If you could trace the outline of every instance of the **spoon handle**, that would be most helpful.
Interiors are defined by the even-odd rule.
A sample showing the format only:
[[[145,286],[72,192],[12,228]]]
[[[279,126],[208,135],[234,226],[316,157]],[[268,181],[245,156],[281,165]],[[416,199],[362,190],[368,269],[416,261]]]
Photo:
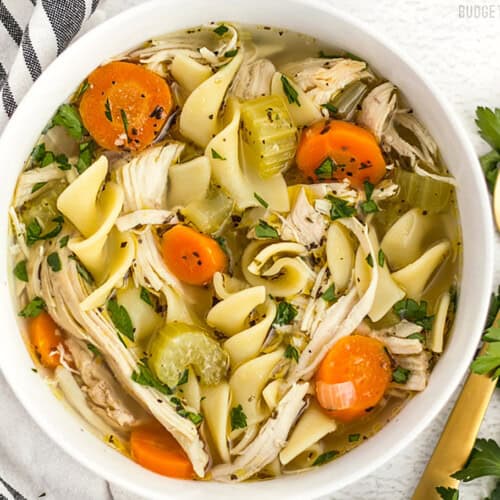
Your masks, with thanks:
[[[449,417],[440,439],[413,495],[412,500],[432,500],[441,498],[435,488],[439,486],[458,488],[458,481],[449,476],[462,468],[466,462],[474,445],[480,426],[496,386],[496,379],[492,379],[486,375],[471,373],[468,377]],[[485,343],[479,353],[483,354],[487,347]]]

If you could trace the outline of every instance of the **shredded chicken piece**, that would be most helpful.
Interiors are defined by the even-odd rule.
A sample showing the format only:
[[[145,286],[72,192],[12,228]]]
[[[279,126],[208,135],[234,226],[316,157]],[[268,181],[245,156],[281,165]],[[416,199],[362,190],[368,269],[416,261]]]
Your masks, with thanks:
[[[400,367],[410,371],[410,372],[407,382],[403,384],[391,383],[390,387],[392,388],[410,391],[423,391],[427,385],[430,371],[429,364],[431,354],[423,350],[420,354],[407,356],[394,356],[396,362]]]
[[[309,203],[304,188],[301,188],[293,207],[286,219],[287,223],[283,225],[281,237],[286,240],[294,240],[308,247],[318,246],[325,235],[326,222],[322,215]]]
[[[358,116],[357,120],[359,124],[365,126],[374,134],[378,141],[380,141],[388,121],[397,107],[397,99],[396,88],[391,82],[386,82],[372,89],[362,102],[361,111]]]
[[[142,385],[132,380],[132,374],[138,370],[138,359],[135,353],[123,345],[114,326],[99,309],[84,311],[78,306],[88,295],[88,287],[78,274],[75,261],[69,258],[71,252],[66,248],[58,250],[62,265],[61,272],[52,272],[45,259],[41,267],[42,296],[46,302],[48,311],[55,321],[59,325],[70,335],[87,342],[93,343],[100,351],[117,380],[127,392],[150,412],[175,438],[186,452],[192,463],[195,471],[202,478],[209,463],[209,457],[195,425],[190,421],[177,413],[168,396],[151,387]]]
[[[123,188],[124,196],[123,212],[127,213],[145,209],[167,209],[167,192],[168,172],[170,165],[176,162],[184,147],[182,143],[172,143],[165,146],[153,147],[135,157],[129,162],[116,168],[116,181]]]
[[[415,354],[422,352],[423,346],[421,342],[417,339],[412,339],[404,338],[388,335],[384,333],[375,331],[371,331],[369,335],[370,336],[377,339],[383,343],[392,354],[406,355]]]
[[[40,183],[47,183],[51,181],[65,178],[65,172],[59,168],[55,163],[53,163],[44,167],[34,168],[26,171],[21,174],[17,185],[14,197],[14,204],[15,208],[19,208],[26,202],[42,193],[45,187],[43,187],[33,192],[34,186]]]
[[[376,185],[373,191],[371,198],[375,201],[381,201],[392,197],[396,195],[399,190],[399,186],[392,181],[392,179],[383,179],[380,183]]]
[[[309,388],[309,383],[297,383],[292,386],[281,400],[275,411],[275,416],[268,419],[261,429],[258,435],[239,455],[231,464],[223,464],[215,466],[211,471],[213,479],[224,482],[239,482],[249,478],[275,459],[281,450],[285,446],[287,437],[292,427],[306,404],[304,399]]]
[[[226,23],[225,25],[228,29],[228,35],[221,38],[217,35],[213,35],[214,42],[211,47],[201,46],[198,51],[195,47],[197,42],[203,44],[207,40],[203,39],[195,33],[189,33],[166,39],[160,39],[152,40],[150,46],[139,49],[125,56],[129,59],[138,60],[148,68],[166,78],[168,69],[173,60],[177,55],[181,55],[189,57],[202,64],[208,64],[215,68],[227,63],[228,57],[224,55],[237,49],[239,40],[238,31],[232,26]],[[214,28],[214,24],[207,24],[200,35],[204,36],[206,32],[213,33]],[[120,55],[118,59],[123,60],[124,55]]]
[[[351,83],[360,80],[373,78],[373,76],[367,69],[366,63],[362,61],[357,61],[350,59],[337,58],[333,59],[315,58],[308,58],[303,61],[286,64],[282,69],[282,72],[292,77],[305,93],[318,105],[324,104],[330,101],[338,92]]]
[[[230,93],[237,98],[243,101],[253,99],[262,96],[269,95],[271,90],[271,80],[276,70],[272,62],[268,59],[259,59],[247,64],[242,64],[234,79],[230,89]]]
[[[148,418],[140,406],[127,394],[117,382],[103,360],[93,354],[84,343],[69,336],[64,342],[69,351],[83,383],[83,388],[89,400],[89,406],[105,420],[109,425],[118,430],[127,430],[144,422]]]

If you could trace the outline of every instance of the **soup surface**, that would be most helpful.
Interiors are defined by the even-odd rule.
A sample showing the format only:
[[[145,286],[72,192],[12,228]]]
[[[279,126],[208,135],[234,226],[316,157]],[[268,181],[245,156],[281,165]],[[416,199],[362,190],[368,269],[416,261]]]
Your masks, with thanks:
[[[20,175],[10,210],[14,285],[23,331],[39,370],[88,423],[89,429],[144,467],[167,476],[189,479],[202,478],[230,482],[267,478],[320,466],[359,445],[387,423],[409,398],[424,390],[447,341],[454,317],[460,259],[460,235],[453,180],[442,163],[436,143],[405,103],[397,88],[356,55],[323,47],[310,37],[269,27],[238,26],[222,21],[167,35],[95,69],[48,123]]]

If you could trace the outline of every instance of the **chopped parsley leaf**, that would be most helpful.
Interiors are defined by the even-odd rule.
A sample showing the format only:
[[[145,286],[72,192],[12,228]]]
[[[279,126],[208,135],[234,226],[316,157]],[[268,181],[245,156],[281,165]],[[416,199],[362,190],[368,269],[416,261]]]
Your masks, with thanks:
[[[298,314],[298,310],[291,304],[285,301],[281,301],[278,305],[276,315],[273,324],[278,325],[283,325],[290,324]]]
[[[158,380],[152,372],[147,364],[147,359],[143,359],[137,365],[137,371],[133,372],[131,377],[133,381],[141,385],[148,386],[152,387],[157,390],[161,393],[167,395],[172,395],[172,390],[167,385]]]
[[[330,114],[335,115],[337,114],[338,110],[338,108],[331,103],[329,101],[328,103],[322,104],[321,107],[328,110]]]
[[[62,104],[58,109],[58,110],[52,121],[53,125],[60,125],[64,127],[68,132],[70,136],[77,140],[81,140],[85,132],[85,131],[76,107],[69,104]]]
[[[59,244],[60,248],[63,248],[67,246],[69,239],[69,235],[65,235],[59,240]]]
[[[401,384],[405,384],[407,382],[411,372],[407,369],[403,368],[399,365],[392,373],[392,380],[397,383]]]
[[[121,109],[120,110],[120,114],[124,129],[127,139],[128,142],[130,142],[129,134],[128,129],[128,119],[125,110]]]
[[[228,27],[223,24],[222,24],[213,30],[217,35],[222,36],[229,31]]]
[[[385,255],[382,249],[379,249],[378,254],[378,263],[380,267],[383,267],[385,263]]]
[[[427,316],[427,301],[422,301],[419,303],[412,299],[403,299],[397,302],[393,307],[394,310],[400,319],[405,319],[418,325],[423,327],[425,331],[432,329],[433,316]]]
[[[449,487],[440,486],[435,488],[437,493],[439,494],[442,500],[459,500],[459,492],[457,489]]]
[[[49,266],[52,270],[53,272],[57,272],[61,271],[62,267],[61,261],[58,253],[57,252],[53,252],[47,256],[47,262]]]
[[[101,355],[101,353],[97,347],[93,344],[91,343],[87,343],[87,346],[88,350],[92,352],[96,357]]]
[[[132,321],[127,311],[123,306],[118,304],[118,302],[114,299],[110,299],[107,304],[107,310],[114,325],[116,329],[130,340],[134,342],[134,332],[135,330],[133,326]]]
[[[105,102],[105,115],[108,121],[112,123],[113,119],[111,111],[109,99],[107,98]]]
[[[226,160],[226,158],[225,158],[218,153],[217,151],[212,148],[211,150],[211,154],[213,159]]]
[[[34,193],[43,187],[48,183],[46,182],[38,182],[33,185],[31,193]]]
[[[299,355],[298,351],[295,347],[290,344],[287,346],[284,354],[285,358],[294,360],[297,364],[299,360]]]
[[[43,312],[46,308],[46,304],[44,300],[40,297],[36,297],[30,302],[19,312],[19,316],[27,318],[32,318],[36,317]]]
[[[368,254],[365,260],[366,260],[367,264],[371,267],[373,268],[373,258],[371,254]]]
[[[254,196],[255,198],[259,203],[261,205],[265,208],[268,208],[269,206],[269,204],[261,197],[256,193],[254,191]]]
[[[360,437],[360,434],[358,433],[354,433],[356,434],[349,434],[348,439],[349,442],[355,442],[359,441]]]
[[[177,386],[183,385],[184,384],[188,382],[189,376],[189,369],[186,368],[180,377],[178,383],[177,381]]]
[[[339,453],[339,452],[335,450],[331,450],[324,453],[318,456],[315,460],[312,465],[315,466],[319,466],[329,462],[335,458]]]
[[[232,408],[230,414],[231,426],[231,430],[242,429],[247,428],[247,418],[244,412],[241,403],[237,406]]]
[[[337,166],[333,160],[328,156],[319,166],[315,171],[316,176],[320,179],[329,179],[333,176],[333,172],[336,170]]]
[[[327,197],[331,204],[330,213],[330,219],[333,221],[342,218],[349,217],[353,216],[355,212],[355,208],[351,205],[345,200],[335,197],[329,194]]]
[[[26,264],[27,264],[27,260],[22,260],[17,263],[14,268],[13,272],[16,278],[24,282],[28,282],[28,276]]]
[[[228,58],[236,56],[238,52],[238,48],[231,50],[224,53],[224,57],[228,57]]]
[[[283,90],[286,96],[289,103],[290,104],[294,103],[298,105],[300,107],[301,105],[298,98],[298,92],[284,75],[283,76],[282,74],[281,79]]]
[[[264,220],[260,220],[258,225],[255,228],[255,234],[257,238],[261,238],[278,239],[279,235],[278,231]]]
[[[421,332],[416,332],[405,338],[410,339],[414,339],[418,340],[423,343],[425,342],[425,334]]]
[[[150,292],[145,288],[143,287],[141,287],[140,294],[140,299],[150,306],[153,306],[153,302],[152,301]]]
[[[333,282],[325,291],[321,296],[321,298],[327,302],[333,303],[337,301],[337,298],[335,292],[335,285]]]

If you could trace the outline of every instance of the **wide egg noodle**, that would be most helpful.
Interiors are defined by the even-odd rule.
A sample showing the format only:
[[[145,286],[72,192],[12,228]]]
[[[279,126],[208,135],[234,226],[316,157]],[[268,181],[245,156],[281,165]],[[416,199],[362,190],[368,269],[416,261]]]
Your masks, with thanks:
[[[196,88],[190,95],[186,101],[182,110],[179,123],[181,133],[186,137],[201,147],[205,148],[213,136],[217,134],[219,126],[219,111],[221,107],[227,90],[243,59],[243,55],[239,52],[231,61],[230,63],[220,69],[213,75]]]

